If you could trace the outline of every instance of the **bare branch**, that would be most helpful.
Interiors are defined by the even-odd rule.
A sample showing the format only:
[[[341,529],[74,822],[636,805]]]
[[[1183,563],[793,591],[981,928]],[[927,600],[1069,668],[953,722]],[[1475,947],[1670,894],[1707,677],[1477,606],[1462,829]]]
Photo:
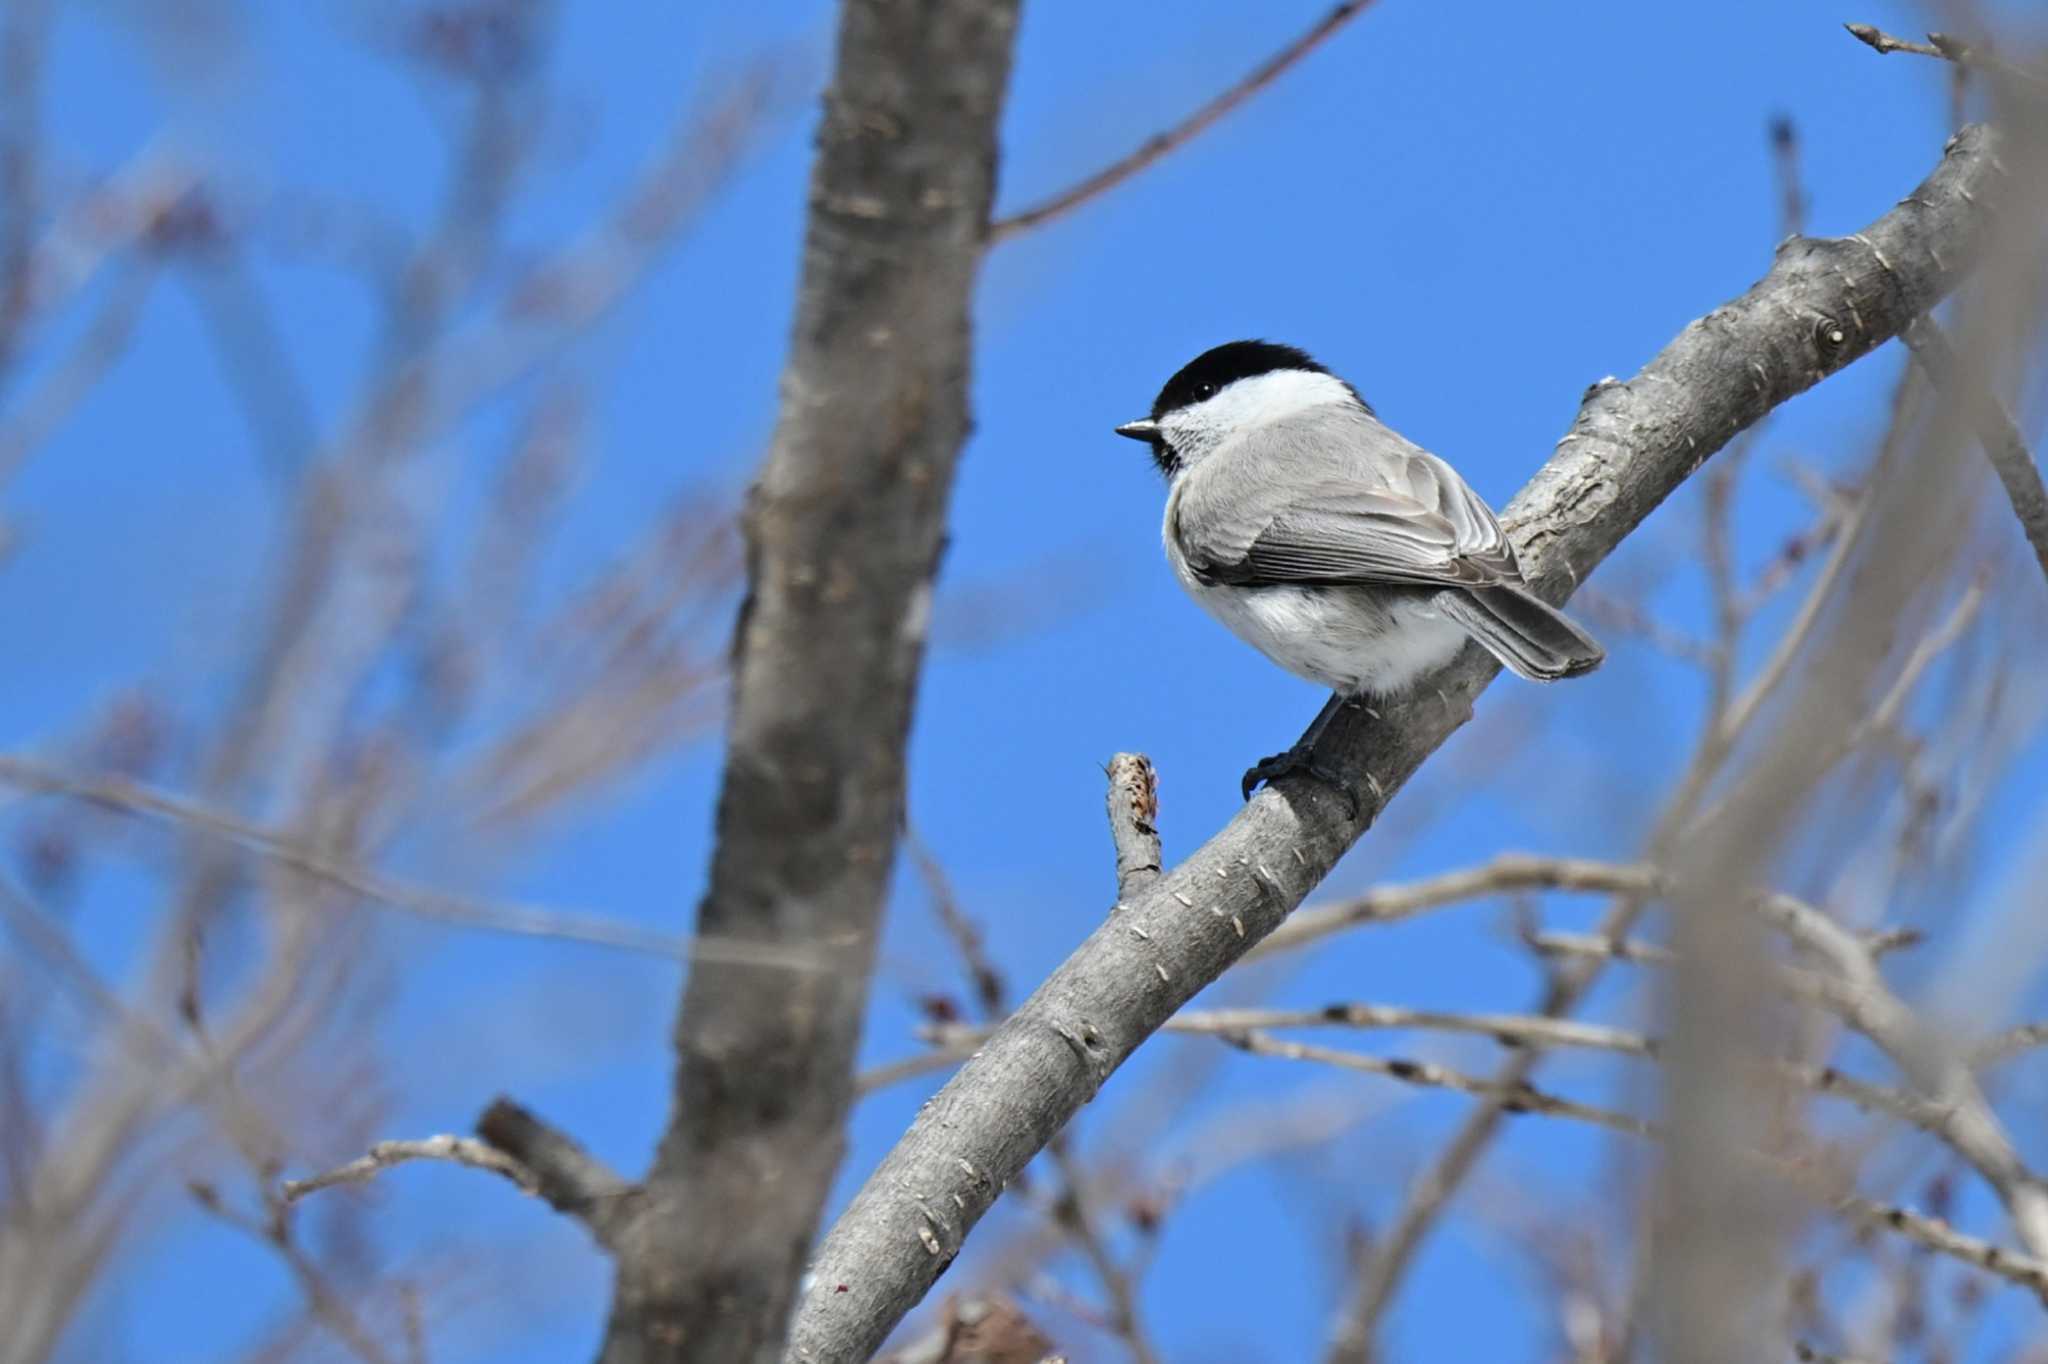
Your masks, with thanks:
[[[1964,122],[1970,76],[1975,72],[2013,90],[2037,98],[2048,91],[2048,74],[2014,65],[1946,33],[1930,32],[1926,43],[1898,38],[1871,25],[1852,23],[1843,25],[1851,34],[1881,55],[1902,52],[1934,58],[1948,62],[1951,122],[1960,129]]]
[[[57,363],[40,376],[34,387],[10,400],[10,415],[0,426],[0,486],[17,473],[125,353],[157,278],[156,269],[138,264],[122,270],[91,324]]]
[[[921,838],[910,831],[905,840],[911,859],[924,883],[940,925],[956,951],[965,970],[976,1007],[987,1017],[999,1016],[1005,1010],[1006,984],[1003,974],[987,950],[981,930],[962,907],[947,874]]]
[[[1971,1065],[1980,1069],[2002,1063],[2026,1051],[2048,1044],[2048,1022],[2035,1022],[2016,1026],[1987,1039],[1971,1052]]]
[[[1246,1045],[1241,1038],[1262,1029],[1319,1026],[1414,1028],[1482,1034],[1511,1047],[1575,1047],[1605,1050],[1655,1060],[1663,1057],[1661,1040],[1610,1026],[1542,1017],[1452,1014],[1374,1005],[1339,1005],[1320,1011],[1242,1009],[1184,1013],[1167,1025],[1166,1031],[1216,1036],[1243,1049],[1281,1056],[1275,1048],[1295,1045],[1261,1037],[1258,1045]],[[1831,1066],[1788,1064],[1776,1066],[1777,1074],[1817,1094],[1841,1098],[1868,1112],[1896,1117],[1946,1141],[1950,1113],[1943,1105],[1855,1078]],[[1450,1088],[1503,1102],[1511,1113],[1527,1085],[1474,1079],[1445,1084],[1424,1076],[1416,1082]],[[1332,1062],[1404,1080],[1416,1063],[1367,1056],[1360,1065]],[[1333,1056],[1353,1055],[1310,1048],[1292,1058],[1331,1061]]]
[[[1940,1219],[1919,1214],[1898,1206],[1890,1206],[1852,1194],[1834,1199],[1835,1210],[1867,1226],[1894,1231],[1924,1248],[1959,1259],[2022,1287],[2048,1303],[2048,1262],[2004,1249],[1995,1244],[1961,1233]]]
[[[1520,1015],[1469,1014],[1368,1003],[1334,1003],[1316,1009],[1232,1008],[1181,1011],[1161,1029],[1181,1035],[1224,1035],[1258,1029],[1345,1027],[1363,1029],[1444,1031],[1484,1036],[1506,1047],[1572,1047],[1648,1056],[1655,1054],[1655,1040],[1627,1030],[1572,1020]],[[951,1024],[920,1028],[919,1036],[933,1044],[928,1052],[874,1068],[860,1076],[856,1085],[862,1094],[962,1062],[991,1035],[992,1027]]]
[[[855,1081],[855,1094],[863,1096],[932,1072],[949,1068],[963,1062],[980,1044],[987,1034],[984,1028],[968,1028],[957,1038],[923,1053],[874,1067],[859,1074]]]
[[[1934,1131],[1987,1181],[2005,1206],[2022,1243],[2036,1259],[2048,1260],[2048,1184],[2026,1167],[1971,1074],[1965,1059],[1934,1038],[1905,1004],[1889,989],[1868,949],[1827,915],[1790,897],[1776,894],[1759,900],[1757,907],[1789,936],[1828,961],[1847,987],[1840,1000],[1847,1021],[1886,1052],[1921,1092],[1938,1107]]]
[[[1298,948],[1355,925],[1398,921],[1452,904],[1493,895],[1542,890],[1616,894],[1648,894],[1656,890],[1656,877],[1649,869],[1588,860],[1504,854],[1483,865],[1409,883],[1374,888],[1348,901],[1310,907],[1297,912],[1246,956],[1249,961]]]
[[[1724,748],[1746,729],[1790,673],[1791,666],[1812,635],[1857,544],[1865,519],[1865,505],[1860,503],[1846,511],[1826,561],[1802,602],[1798,613],[1774,646],[1770,655],[1747,687],[1720,713],[1709,746]]]
[[[1366,1029],[1411,1029],[1476,1034],[1510,1047],[1571,1047],[1655,1057],[1657,1040],[1627,1030],[1600,1024],[1522,1015],[1471,1014],[1364,1003],[1341,1003],[1310,1010],[1243,1008],[1182,1012],[1167,1024],[1163,1030],[1183,1034],[1229,1035],[1259,1029],[1322,1027],[1348,1027]]]
[[[1181,122],[1146,139],[1135,151],[1041,202],[992,223],[987,233],[991,245],[1047,222],[1116,187],[1190,141],[1273,82],[1317,48],[1349,20],[1370,6],[1373,0],[1343,0],[1310,29],[1249,73],[1245,78],[1204,105]]]
[[[1938,389],[1962,388],[1957,397],[1978,430],[1982,447],[1998,476],[2027,541],[2048,579],[2048,487],[2015,422],[1988,388],[1957,373],[1954,357],[1946,336],[1931,317],[1922,316],[1909,325],[1903,336],[1915,359]]]
[[[1108,1300],[1107,1328],[1124,1342],[1136,1364],[1159,1364],[1160,1356],[1150,1341],[1139,1313],[1137,1283],[1132,1273],[1117,1259],[1096,1220],[1093,1195],[1080,1164],[1063,1138],[1050,1144],[1047,1152],[1064,1186],[1055,1205],[1055,1219],[1070,1234],[1089,1263]]]
[[[531,1190],[558,1211],[584,1222],[601,1245],[609,1246],[637,1190],[572,1138],[553,1127],[517,1103],[500,1096],[479,1117],[475,1126],[479,1138],[525,1172],[532,1182]]]
[[[1138,893],[1160,875],[1162,857],[1160,835],[1157,826],[1159,807],[1156,771],[1148,758],[1140,754],[1119,753],[1108,764],[1107,810],[1116,857],[1117,893],[1120,901]]]
[[[122,777],[77,775],[19,756],[0,755],[0,784],[87,801],[127,813],[155,817],[265,855],[314,880],[412,916],[469,929],[578,942],[675,959],[720,960],[812,970],[832,970],[828,953],[770,951],[744,942],[694,944],[628,924],[546,908],[479,901],[419,886],[328,856],[296,836],[269,829],[224,810]]]
[[[41,204],[42,159],[46,153],[40,108],[54,10],[53,0],[28,0],[8,6],[0,16],[0,379],[13,368],[34,301],[33,245]],[[0,482],[4,482],[7,462],[0,458]]]
[[[1808,200],[1802,184],[1799,159],[1799,140],[1797,127],[1789,116],[1780,114],[1770,122],[1770,135],[1780,200],[1780,236],[1804,235]]]
[[[1499,1101],[1510,1113],[1526,1113],[1577,1120],[1635,1137],[1655,1137],[1657,1126],[1634,1116],[1570,1101],[1525,1083],[1505,1087],[1434,1063],[1364,1054],[1277,1039],[1256,1031],[1218,1034],[1221,1041],[1255,1054],[1319,1063],[1386,1077],[1426,1088],[1439,1088]]]
[[[819,1283],[849,1283],[848,1293],[813,1290],[802,1299],[794,1334],[796,1358],[857,1359],[873,1349],[959,1251],[965,1237],[1005,1184],[1148,1035],[1280,922],[1352,844],[1421,762],[1457,728],[1497,669],[1468,653],[1410,696],[1383,707],[1379,724],[1361,728],[1331,763],[1352,787],[1347,798],[1310,779],[1286,779],[1254,798],[1226,829],[1099,929],[1011,1016],[928,1105],[826,1238],[813,1263]],[[1782,246],[1770,274],[1748,294],[1688,328],[1633,382],[1596,384],[1557,453],[1512,505],[1504,518],[1534,584],[1559,599],[1716,449],[1772,408],[1890,338],[1954,286],[1982,238],[1993,171],[1993,134],[1975,127],[1958,134],[1934,175],[1854,240],[1796,239]]]
[[[309,1313],[337,1337],[364,1364],[391,1364],[391,1359],[347,1297],[333,1285],[321,1267],[297,1240],[288,1205],[271,1199],[265,1216],[258,1218],[229,1207],[215,1187],[202,1181],[187,1186],[198,1204],[217,1219],[272,1247],[288,1267],[306,1300]]]
[[[1527,934],[1524,940],[1531,949],[1544,956],[1614,961],[1643,965],[1670,965],[1675,959],[1675,954],[1663,945],[1602,933],[1583,933],[1542,931]]]
[[[489,1144],[473,1138],[443,1134],[421,1139],[381,1141],[371,1146],[367,1154],[345,1164],[304,1179],[283,1181],[279,1189],[280,1196],[287,1206],[308,1195],[337,1185],[362,1183],[395,1166],[417,1160],[438,1160],[490,1172],[508,1179],[526,1193],[538,1195],[539,1187],[532,1173],[514,1159]]]
[[[1963,636],[1982,606],[1989,585],[1981,574],[1964,591],[1941,621],[1916,644],[1894,681],[1865,720],[1852,731],[1847,742],[1852,748],[1874,735],[1892,728],[1927,670]]]
[[[1934,45],[1898,38],[1872,25],[1860,23],[1845,23],[1844,27],[1850,34],[1866,44],[1881,55],[1887,55],[1894,52],[1905,52],[1937,58],[1945,58],[1949,55]]]
[[[1975,48],[1950,34],[1931,31],[1925,43],[1899,38],[1869,24],[1845,23],[1844,27],[1849,33],[1881,55],[1902,52],[1947,61],[1959,68],[1977,69],[2006,79],[2039,84],[2045,79],[2041,74],[2021,68]]]
[[[1706,796],[1742,736],[1764,710],[1766,700],[1789,674],[1793,658],[1814,631],[1842,581],[1853,534],[1863,520],[1862,503],[1849,503],[1830,487],[1819,495],[1832,533],[1819,539],[1834,546],[1776,647],[1740,698],[1709,712],[1702,738],[1649,842],[1653,852],[1666,856],[1683,845],[1687,830],[1712,817]],[[1391,1299],[1427,1233],[1501,1128],[1502,1109],[1486,1102],[1467,1119],[1423,1176],[1415,1181],[1398,1215],[1362,1266],[1352,1295],[1340,1310],[1329,1357],[1333,1364],[1348,1364],[1369,1354],[1369,1333]],[[1651,901],[1644,893],[1619,894],[1593,934],[1524,933],[1524,941],[1540,954],[1578,959],[1553,975],[1540,1007],[1545,1016],[1563,1016],[1579,1004],[1611,961],[1664,966],[1676,959],[1668,949],[1629,938],[1629,931]],[[1791,993],[1830,1008],[1833,998],[1823,978],[1780,970]],[[1541,1055],[1524,1051],[1502,1067],[1494,1082],[1505,1084],[1527,1082]]]
[[[1447,1089],[1499,1101],[1508,1111],[1572,1119],[1636,1137],[1656,1139],[1663,1135],[1658,1125],[1630,1115],[1568,1101],[1526,1084],[1503,1086],[1431,1063],[1367,1055],[1283,1041],[1255,1032],[1222,1035],[1220,1040],[1257,1054],[1314,1062],[1384,1076],[1423,1087]],[[2048,1296],[2048,1264],[1957,1232],[1938,1220],[1848,1194],[1832,1200],[1836,1210],[1856,1220],[1895,1231],[1928,1248],[1953,1256]],[[1818,1092],[1834,1092],[1882,1112],[1902,1112],[1888,1091],[1858,1084],[1830,1070],[1801,1075],[1793,1074]],[[1753,1154],[1748,1157],[1752,1162],[1766,1159]],[[1922,1123],[1935,1121],[1929,1114]]]

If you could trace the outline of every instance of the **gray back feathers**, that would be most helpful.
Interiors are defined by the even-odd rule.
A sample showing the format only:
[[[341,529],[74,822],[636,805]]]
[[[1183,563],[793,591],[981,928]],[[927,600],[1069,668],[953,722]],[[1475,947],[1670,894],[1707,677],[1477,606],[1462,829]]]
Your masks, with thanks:
[[[1336,401],[1315,406],[1240,433],[1193,464],[1177,479],[1173,529],[1191,568],[1205,580],[1245,585],[1379,583],[1472,588],[1522,582],[1514,553],[1492,512],[1448,465],[1391,431],[1360,406]]]

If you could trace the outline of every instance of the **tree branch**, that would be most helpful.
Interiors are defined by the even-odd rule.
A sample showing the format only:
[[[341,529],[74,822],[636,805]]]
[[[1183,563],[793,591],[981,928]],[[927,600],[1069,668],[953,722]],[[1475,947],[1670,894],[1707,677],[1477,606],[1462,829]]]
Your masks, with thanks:
[[[0,784],[77,799],[132,815],[151,817],[268,857],[310,879],[407,915],[472,930],[563,940],[647,954],[667,959],[732,957],[744,962],[813,970],[832,970],[832,959],[823,952],[794,949],[770,953],[749,944],[694,943],[620,921],[537,906],[487,902],[433,889],[386,875],[349,860],[333,857],[302,837],[264,826],[207,803],[123,777],[74,774],[27,758],[0,754]]]
[[[530,1172],[517,1161],[483,1141],[472,1138],[443,1134],[421,1139],[379,1141],[371,1146],[365,1156],[304,1179],[283,1181],[278,1192],[287,1206],[310,1194],[342,1184],[364,1183],[391,1167],[417,1160],[438,1160],[494,1173],[506,1178],[528,1194],[539,1194],[538,1183]]]
[[[1392,922],[1465,900],[1513,892],[1547,890],[1616,894],[1649,894],[1657,888],[1657,876],[1651,869],[1587,860],[1504,854],[1485,864],[1410,883],[1375,887],[1349,900],[1309,908],[1289,919],[1247,955],[1253,960],[1306,945],[1358,924]]]
[[[1953,59],[1951,52],[1932,44],[1899,38],[1869,24],[1851,22],[1843,25],[1849,33],[1881,55],[1888,55],[1894,52],[1904,52],[1937,58]]]
[[[1990,390],[1959,375],[1948,339],[1931,317],[1921,317],[1910,324],[1903,335],[1916,360],[1937,388],[1951,389],[1960,384],[1967,386],[1958,398],[1976,426],[1984,452],[1996,472],[2024,534],[2044,574],[2048,578],[2048,487],[2011,416]]]
[[[1359,727],[1332,763],[1350,784],[1349,799],[1314,780],[1290,777],[1261,793],[1220,833],[1088,938],[930,1102],[828,1235],[814,1260],[817,1284],[799,1304],[791,1360],[836,1361],[866,1358],[958,1253],[968,1233],[1011,1179],[1152,1031],[1281,922],[1361,834],[1421,762],[1461,725],[1497,668],[1471,649],[1412,694],[1382,708],[1379,724]],[[1537,589],[1559,600],[1713,452],[1768,411],[1891,338],[1953,288],[1980,243],[1992,186],[1994,135],[1976,127],[1957,134],[1931,178],[1864,232],[1842,240],[1800,238],[1782,244],[1769,274],[1745,295],[1690,325],[1632,381],[1594,384],[1570,432],[1503,517]]]
[[[1117,186],[1190,141],[1272,83],[1319,46],[1341,26],[1369,6],[1373,0],[1343,0],[1311,28],[1221,94],[1210,100],[1181,122],[1146,139],[1136,150],[1053,196],[990,224],[988,238],[990,245],[1034,228]]]
[[[2048,1304],[2048,1264],[1958,1231],[1940,1219],[1913,1212],[1902,1207],[1887,1205],[1852,1194],[1836,1198],[1833,1205],[1836,1211],[1867,1226],[1895,1231],[1928,1250],[1955,1257],[2031,1292]]]
[[[1861,23],[1844,23],[1845,30],[1881,55],[1902,52],[1946,61],[1961,69],[1975,69],[2014,81],[2036,84],[2045,81],[2043,75],[2001,60],[1967,44],[1953,35],[1931,31],[1925,43],[1899,38],[1872,25]]]
[[[310,1194],[339,1185],[365,1182],[398,1165],[419,1160],[443,1161],[501,1175],[526,1193],[547,1201],[555,1210],[583,1222],[602,1245],[608,1245],[636,1190],[573,1140],[510,1100],[499,1098],[479,1117],[476,1138],[443,1134],[421,1139],[379,1141],[364,1156],[305,1179],[283,1181],[278,1188],[278,1202],[286,1208]]]
[[[570,1137],[511,1100],[502,1097],[495,1099],[476,1121],[477,1137],[521,1167],[533,1183],[530,1190],[559,1212],[584,1222],[600,1245],[612,1247],[617,1230],[631,1213],[638,1190]]]
[[[1791,897],[1771,894],[1759,902],[1760,911],[1791,938],[1828,961],[1841,978],[1840,1008],[1846,1020],[1883,1050],[1933,1106],[1939,1117],[1933,1130],[1987,1181],[2008,1211],[2020,1241],[2034,1258],[2048,1261],[2048,1186],[2024,1164],[1975,1080],[1965,1057],[1945,1046],[1889,988],[1868,948],[1824,913]]]
[[[1148,758],[1140,754],[1119,753],[1108,764],[1107,810],[1116,857],[1117,894],[1120,902],[1137,893],[1160,876],[1162,859],[1161,840],[1157,825],[1159,807],[1156,772]]]
[[[677,1059],[672,1114],[632,1214],[614,1235],[618,1271],[603,1364],[698,1360],[761,1364],[780,1355],[798,1279],[840,1156],[882,905],[904,816],[904,746],[922,660],[954,466],[969,429],[970,300],[985,242],[1018,0],[910,4],[845,0],[810,185],[801,286],[777,429],[743,516],[749,585],[734,634],[731,707],[708,890],[698,910],[698,937],[834,953],[833,971],[764,973],[758,966],[700,959],[689,974],[674,1035]]]
[[[1498,1084],[1431,1062],[1353,1052],[1274,1038],[1261,1032],[1250,1030],[1219,1034],[1221,1041],[1254,1054],[1312,1062],[1386,1077],[1419,1087],[1443,1089],[1498,1101],[1511,1112],[1567,1118],[1635,1137],[1652,1138],[1658,1135],[1658,1125],[1626,1113],[1584,1105],[1541,1090],[1525,1082],[1512,1085]]]

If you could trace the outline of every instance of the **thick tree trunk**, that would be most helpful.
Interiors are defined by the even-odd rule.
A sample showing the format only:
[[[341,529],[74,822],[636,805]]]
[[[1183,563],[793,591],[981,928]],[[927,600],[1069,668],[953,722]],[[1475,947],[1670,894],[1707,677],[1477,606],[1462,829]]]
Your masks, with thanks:
[[[730,951],[693,963],[678,1018],[674,1112],[631,1220],[613,1232],[618,1282],[603,1355],[606,1364],[770,1361],[780,1356],[793,1296],[841,1150],[877,926],[901,822],[905,749],[955,461],[968,431],[969,306],[987,224],[1017,11],[1016,0],[846,0],[812,179],[801,292],[779,426],[746,510],[749,589],[735,635],[732,711],[709,890],[698,912],[699,937],[760,949],[757,965]]]

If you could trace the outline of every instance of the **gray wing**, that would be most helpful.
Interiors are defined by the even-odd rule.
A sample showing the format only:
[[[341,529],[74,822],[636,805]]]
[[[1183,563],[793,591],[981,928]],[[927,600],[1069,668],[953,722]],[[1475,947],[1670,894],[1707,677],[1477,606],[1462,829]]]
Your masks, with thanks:
[[[1369,414],[1339,405],[1311,410],[1260,430],[1256,451],[1234,442],[1198,463],[1186,474],[1178,505],[1176,533],[1191,569],[1204,580],[1244,585],[1375,583],[1475,587],[1522,582],[1514,552],[1490,509],[1447,464],[1396,435]]]

